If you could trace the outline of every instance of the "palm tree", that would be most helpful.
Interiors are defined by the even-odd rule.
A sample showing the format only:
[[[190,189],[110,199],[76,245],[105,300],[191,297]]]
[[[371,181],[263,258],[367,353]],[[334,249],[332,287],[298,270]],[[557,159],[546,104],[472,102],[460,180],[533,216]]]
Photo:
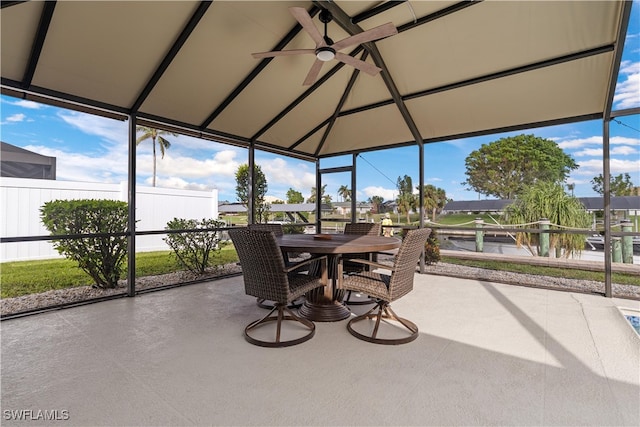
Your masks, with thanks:
[[[152,139],[153,151],[153,179],[152,184],[154,188],[156,185],[156,139],[159,145],[161,153],[161,157],[164,158],[165,152],[172,144],[162,136],[165,135],[177,136],[177,134],[170,132],[142,126],[136,126],[136,133],[143,132],[136,140],[136,145],[138,145],[142,142],[148,139]]]
[[[432,212],[432,221],[435,222],[437,210],[444,208],[447,202],[446,191],[443,189],[430,184],[423,186],[423,202],[425,210],[430,209]]]
[[[343,199],[341,200],[345,202],[350,201],[351,197],[351,191],[347,186],[343,185],[341,186],[340,186],[338,190],[338,195]]]
[[[329,205],[331,204],[332,199],[330,195],[325,194],[326,187],[327,185],[326,184],[321,187],[320,192],[320,197],[321,203],[323,203]],[[317,194],[316,187],[312,187],[310,197],[307,199],[307,203],[314,203],[316,202]]]
[[[372,210],[374,214],[375,213],[380,213],[382,203],[384,202],[384,198],[380,196],[373,196],[368,199],[368,200],[373,206]]]
[[[564,188],[559,184],[551,182],[539,182],[525,190],[512,204],[507,206],[505,210],[507,221],[511,224],[527,224],[536,222],[542,218],[548,219],[552,224],[551,228],[557,228],[554,224],[564,228],[575,229],[586,229],[590,226],[591,218],[582,204],[578,199],[565,193]],[[580,234],[560,233],[552,233],[549,242],[550,249],[555,249],[558,254],[564,251],[563,257],[568,257],[573,254],[580,253],[584,247],[585,241],[584,236]],[[539,234],[522,232],[517,234],[517,243],[526,245],[532,253],[536,253],[540,241]]]
[[[311,193],[309,197],[308,199],[307,197],[306,203],[315,203],[317,194],[316,187],[312,187],[311,189]]]
[[[437,210],[438,208],[441,212],[450,200],[446,195],[446,190],[443,189],[438,187],[436,192],[437,198]],[[435,213],[434,211],[433,218],[434,223],[435,221]]]
[[[406,214],[407,223],[410,223],[410,212],[415,209],[416,203],[416,197],[412,192],[413,186],[411,177],[405,175],[404,178],[398,177],[397,183],[397,187],[399,192],[398,196],[396,200],[400,213]]]

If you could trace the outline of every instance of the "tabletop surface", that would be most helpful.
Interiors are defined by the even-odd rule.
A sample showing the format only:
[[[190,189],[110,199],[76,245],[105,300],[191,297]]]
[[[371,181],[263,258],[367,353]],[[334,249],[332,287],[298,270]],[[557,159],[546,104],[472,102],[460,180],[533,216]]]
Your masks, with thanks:
[[[336,234],[326,235],[296,234],[287,234],[276,238],[279,245],[284,250],[322,254],[332,254],[374,252],[378,251],[394,249],[400,247],[401,242],[399,238],[378,236]]]

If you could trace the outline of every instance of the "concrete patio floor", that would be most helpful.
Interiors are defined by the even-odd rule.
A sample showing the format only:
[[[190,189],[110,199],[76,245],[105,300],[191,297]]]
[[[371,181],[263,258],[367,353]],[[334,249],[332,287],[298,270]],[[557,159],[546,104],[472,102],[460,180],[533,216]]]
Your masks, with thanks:
[[[296,347],[277,349],[259,348],[244,341],[242,332],[245,325],[267,313],[244,293],[241,276],[1,322],[2,425],[296,425],[582,425],[640,425],[640,340],[617,308],[640,309],[639,301],[608,299],[601,296],[545,290],[437,276],[417,275],[414,291],[392,305],[397,313],[417,323],[422,333],[416,341],[402,346],[381,346],[357,340],[346,331],[346,321],[316,324],[316,337]],[[51,422],[41,410],[63,419]]]

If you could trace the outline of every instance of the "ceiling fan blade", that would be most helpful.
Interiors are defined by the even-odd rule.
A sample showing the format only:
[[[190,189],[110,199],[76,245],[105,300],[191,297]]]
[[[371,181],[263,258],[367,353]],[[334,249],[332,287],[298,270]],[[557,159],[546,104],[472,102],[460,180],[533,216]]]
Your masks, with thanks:
[[[324,62],[317,59],[316,59],[313,64],[303,83],[304,86],[308,86],[314,83],[316,80],[324,63]]]
[[[352,66],[361,71],[373,76],[377,75],[382,69],[374,65],[353,57],[343,53],[337,52],[335,58],[340,61]]]
[[[253,58],[264,58],[280,56],[286,56],[304,54],[315,54],[315,49],[292,49],[294,50],[270,51],[268,52],[252,53]]]
[[[340,50],[346,47],[371,41],[397,34],[397,30],[393,23],[390,22],[368,30],[346,38],[335,43],[331,47],[336,50]]]
[[[322,35],[313,22],[312,19],[305,8],[299,7],[290,7],[289,11],[311,37],[316,44],[316,47],[321,47],[327,45]]]

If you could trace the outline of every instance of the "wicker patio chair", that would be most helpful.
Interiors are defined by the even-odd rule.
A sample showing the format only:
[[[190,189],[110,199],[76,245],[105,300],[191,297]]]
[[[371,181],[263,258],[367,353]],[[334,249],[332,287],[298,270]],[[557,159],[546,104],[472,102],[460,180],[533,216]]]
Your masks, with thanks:
[[[255,230],[272,231],[276,237],[283,236],[284,234],[283,228],[281,224],[271,223],[259,223],[255,224],[249,224],[248,227],[251,230]]]
[[[344,230],[344,234],[353,235],[365,235],[380,236],[381,232],[381,223],[346,223]],[[364,305],[376,302],[369,297],[365,297],[360,299],[355,299],[352,291],[347,291],[343,303],[347,305]],[[343,263],[343,273],[348,274],[360,272],[368,269],[368,266],[351,262],[348,260]],[[377,261],[376,255],[363,253],[364,254],[353,254],[349,256],[349,259],[367,259],[373,261]]]
[[[376,268],[391,269],[391,275],[384,274],[371,271],[364,271],[343,277],[342,272],[344,259],[340,260],[338,267],[338,285],[340,289],[362,292],[376,299],[376,306],[364,314],[355,317],[349,321],[347,328],[351,334],[360,339],[370,342],[381,344],[401,344],[410,342],[416,339],[418,335],[418,327],[412,322],[396,315],[390,307],[390,303],[409,293],[413,288],[414,276],[420,255],[424,249],[426,241],[432,229],[422,228],[408,231],[397,254],[393,267],[366,260],[355,259],[350,261]],[[408,337],[391,339],[377,337],[381,319],[397,321],[411,333]],[[358,332],[353,328],[354,323],[375,319],[372,332],[369,336]]]
[[[361,223],[345,223],[344,234],[367,235],[380,236],[381,232],[381,223],[359,222]]]
[[[284,231],[281,224],[269,223],[258,223],[256,224],[249,224],[248,227],[249,230],[253,230],[272,231],[276,237],[284,236]],[[257,298],[256,302],[259,307],[270,310],[274,307],[274,303],[266,300],[262,298]],[[293,301],[289,304],[289,308],[293,308],[295,309],[300,308],[303,303],[303,299],[300,299]],[[283,251],[282,253],[286,265],[290,264],[289,254]]]
[[[315,325],[310,321],[295,315],[287,305],[307,292],[319,287],[326,286],[327,280],[326,257],[309,259],[287,267],[273,232],[256,230],[240,229],[235,229],[228,231],[239,257],[242,269],[246,294],[266,300],[274,301],[274,306],[266,316],[249,324],[245,329],[244,334],[247,341],[253,344],[266,347],[283,347],[299,344],[310,339],[315,334]],[[298,322],[310,331],[301,337],[285,340],[281,339],[282,321],[291,321]],[[276,321],[275,341],[269,341],[262,340],[251,336],[250,332],[258,327]],[[308,274],[301,274],[296,271],[310,262],[319,262],[323,265],[321,277]],[[277,311],[276,315],[271,314]]]

